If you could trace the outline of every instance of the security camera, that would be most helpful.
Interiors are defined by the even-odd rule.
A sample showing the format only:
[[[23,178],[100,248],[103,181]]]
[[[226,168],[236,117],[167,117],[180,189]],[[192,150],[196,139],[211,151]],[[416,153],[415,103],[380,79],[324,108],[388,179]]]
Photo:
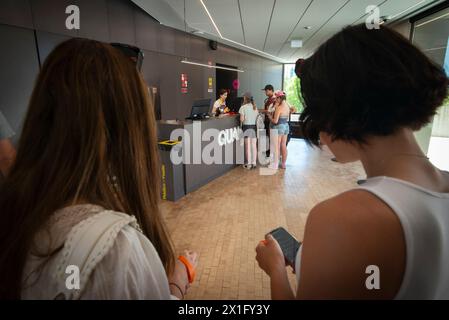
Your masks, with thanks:
[[[392,18],[392,17],[388,15],[389,16],[382,16],[380,17],[381,21],[383,21],[385,23],[391,20]]]

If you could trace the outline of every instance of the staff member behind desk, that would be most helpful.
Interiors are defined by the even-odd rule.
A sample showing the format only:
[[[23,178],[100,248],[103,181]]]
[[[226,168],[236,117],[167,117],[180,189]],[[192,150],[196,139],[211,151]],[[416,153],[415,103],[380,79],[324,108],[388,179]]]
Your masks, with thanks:
[[[227,113],[230,111],[228,107],[226,105],[226,100],[228,95],[228,91],[224,89],[220,89],[219,92],[219,99],[214,103],[212,111],[212,114],[216,116]]]
[[[250,92],[246,92],[243,97],[244,101],[242,106],[239,111],[240,116],[240,120],[243,125],[243,133],[245,140],[245,147],[246,163],[243,168],[249,169],[253,169],[257,168],[257,133],[256,135],[257,128],[256,123],[259,112],[254,102],[253,96]]]
[[[10,139],[12,137],[16,134],[15,133],[0,110],[0,169],[1,175],[5,176],[8,174],[11,167],[14,161],[16,155],[16,151]]]

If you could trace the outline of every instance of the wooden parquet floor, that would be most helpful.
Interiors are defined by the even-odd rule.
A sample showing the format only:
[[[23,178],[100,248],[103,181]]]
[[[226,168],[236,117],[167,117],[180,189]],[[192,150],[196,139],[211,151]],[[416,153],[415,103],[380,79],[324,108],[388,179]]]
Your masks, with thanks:
[[[281,225],[301,241],[303,237],[304,228],[309,211],[319,202],[342,192],[356,187],[357,178],[363,177],[363,171],[360,163],[342,165],[331,161],[332,155],[326,148],[322,150],[309,148],[302,140],[292,140],[288,146],[289,154],[286,170],[279,170],[275,175],[267,176],[260,175],[258,170],[248,171],[240,167],[219,178],[175,203],[165,201],[162,205],[162,210],[177,251],[181,252],[185,249],[192,249],[200,254],[196,280],[188,292],[187,299],[270,299],[269,279],[258,266],[255,260],[255,247],[267,232]],[[291,283],[295,285],[295,276],[290,274]]]

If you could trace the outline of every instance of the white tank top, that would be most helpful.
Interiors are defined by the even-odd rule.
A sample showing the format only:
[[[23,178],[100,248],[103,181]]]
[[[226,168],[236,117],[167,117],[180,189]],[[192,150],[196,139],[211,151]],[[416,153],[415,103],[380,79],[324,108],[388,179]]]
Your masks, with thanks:
[[[449,193],[438,193],[399,179],[387,177],[375,177],[367,180],[359,189],[365,190],[375,195],[387,204],[395,213],[398,217],[402,226],[405,237],[406,251],[406,263],[404,277],[396,299],[449,299]],[[299,282],[300,262],[297,261],[296,269]],[[301,249],[296,260],[300,260]]]

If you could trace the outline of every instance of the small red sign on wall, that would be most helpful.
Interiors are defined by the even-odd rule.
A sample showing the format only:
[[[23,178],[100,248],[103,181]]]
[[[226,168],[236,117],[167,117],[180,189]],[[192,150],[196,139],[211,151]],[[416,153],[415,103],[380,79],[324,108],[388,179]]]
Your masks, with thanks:
[[[188,93],[188,78],[187,74],[181,74],[181,92],[184,93]]]

